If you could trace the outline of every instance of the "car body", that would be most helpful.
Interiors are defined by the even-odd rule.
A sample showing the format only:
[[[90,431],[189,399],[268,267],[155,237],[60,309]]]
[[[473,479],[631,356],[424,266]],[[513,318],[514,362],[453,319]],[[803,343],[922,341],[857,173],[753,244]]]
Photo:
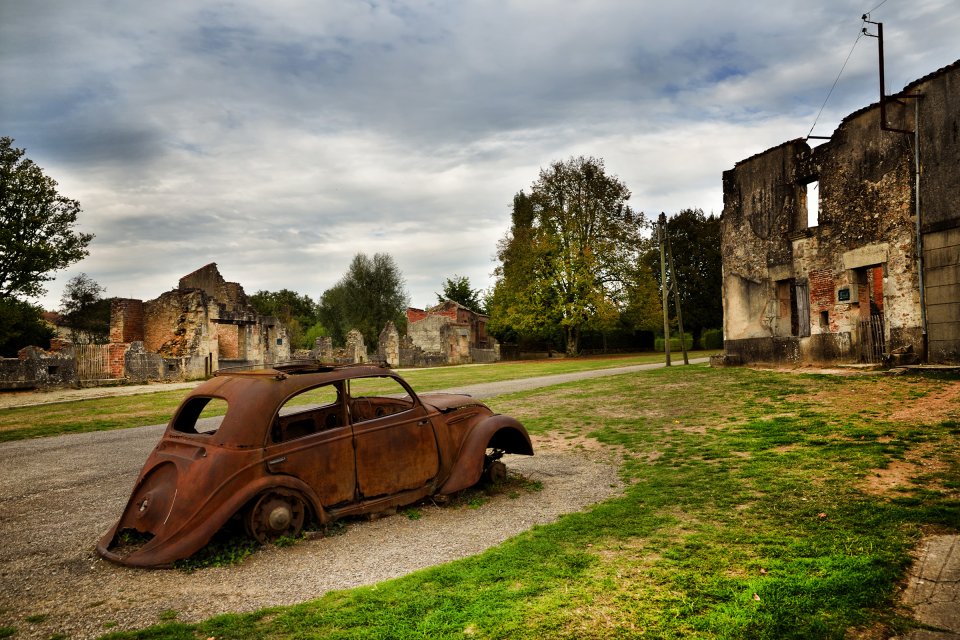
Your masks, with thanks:
[[[97,549],[102,557],[127,565],[145,567],[164,566],[197,552],[233,516],[240,515],[249,534],[261,542],[298,534],[311,517],[323,524],[347,516],[382,512],[434,495],[447,495],[475,485],[484,475],[494,479],[505,476],[502,453],[534,455],[525,427],[511,417],[497,414],[471,396],[437,393],[418,396],[400,376],[388,368],[372,365],[333,367],[314,364],[293,364],[258,370],[222,371],[195,388],[182,402],[141,471],[120,520],[100,538]],[[226,406],[222,417],[206,418],[210,403]]]

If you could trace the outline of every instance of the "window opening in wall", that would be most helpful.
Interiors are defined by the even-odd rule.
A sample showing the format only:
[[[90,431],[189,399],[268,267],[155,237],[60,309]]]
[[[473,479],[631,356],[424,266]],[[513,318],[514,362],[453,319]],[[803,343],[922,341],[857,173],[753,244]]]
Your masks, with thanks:
[[[825,332],[829,331],[829,311],[824,310],[820,312],[820,328]]]
[[[819,197],[819,181],[814,181],[806,185],[807,227],[816,227],[819,223],[820,204]]]
[[[59,372],[59,366],[55,365],[50,365],[47,369],[48,375],[54,376],[58,374]]]

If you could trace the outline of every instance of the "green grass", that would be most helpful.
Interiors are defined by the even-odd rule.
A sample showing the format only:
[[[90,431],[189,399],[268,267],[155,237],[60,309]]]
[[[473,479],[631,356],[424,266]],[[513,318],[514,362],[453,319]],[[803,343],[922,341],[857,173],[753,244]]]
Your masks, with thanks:
[[[101,398],[28,407],[0,409],[0,442],[84,432],[109,430],[156,424],[165,424],[187,392],[182,390],[107,398]],[[417,392],[421,392],[471,384],[509,380],[663,361],[660,354],[587,358],[559,359],[551,361],[512,362],[462,367],[446,367],[407,371],[402,374]],[[713,352],[694,352],[690,357],[701,357]]]
[[[960,518],[960,406],[948,403],[903,413],[954,388],[958,381],[893,377],[840,378],[694,366],[593,380],[495,398],[494,407],[521,419],[532,433],[594,438],[622,452],[625,494],[546,526],[538,526],[484,553],[369,587],[331,593],[298,606],[219,616],[198,624],[171,623],[109,638],[713,638],[842,638],[863,629],[872,638],[906,631],[911,623],[896,612],[897,587],[910,561],[909,552],[925,530],[955,531]],[[894,464],[913,463],[917,471],[896,490],[872,490],[869,482]],[[461,496],[462,506],[485,498],[481,492]]]

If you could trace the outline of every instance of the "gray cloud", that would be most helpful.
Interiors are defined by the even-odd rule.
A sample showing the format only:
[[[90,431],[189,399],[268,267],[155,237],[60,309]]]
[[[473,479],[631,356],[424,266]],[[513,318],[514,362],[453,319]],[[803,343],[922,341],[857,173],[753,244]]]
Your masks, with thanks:
[[[589,3],[380,1],[176,2],[131,5],[117,1],[0,3],[0,134],[12,136],[84,209],[82,228],[97,234],[89,257],[53,282],[46,303],[55,307],[64,281],[84,270],[115,295],[151,297],[175,285],[177,278],[212,260],[249,290],[289,288],[317,297],[340,277],[355,252],[389,251],[404,271],[415,304],[429,304],[442,279],[455,273],[469,276],[476,288],[489,285],[495,244],[508,228],[511,195],[533,183],[541,166],[572,155],[598,155],[633,190],[633,206],[651,213],[697,207],[720,213],[720,174],[740,159],[791,138],[805,136],[857,34],[864,5],[850,0],[788,1],[760,7],[753,1],[632,3],[598,0]],[[957,59],[960,16],[949,0],[887,1],[873,16],[885,21],[888,81],[891,90]],[[828,134],[844,115],[877,99],[876,42],[862,38],[815,131]]]

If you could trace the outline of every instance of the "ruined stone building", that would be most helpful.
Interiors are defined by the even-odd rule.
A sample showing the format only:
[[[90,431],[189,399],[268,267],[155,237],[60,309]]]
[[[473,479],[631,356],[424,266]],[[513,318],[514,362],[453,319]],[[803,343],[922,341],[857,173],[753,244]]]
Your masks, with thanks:
[[[886,360],[960,364],[960,65],[959,61],[909,84],[903,91],[884,100],[888,130],[881,130],[881,103],[874,104],[846,116],[828,141],[813,148],[803,139],[790,141],[741,161],[723,174],[724,208],[721,218],[725,359],[729,363],[768,362],[866,362]]]
[[[258,315],[249,303],[246,294],[238,283],[226,282],[219,272],[215,263],[211,263],[181,278],[176,288],[153,300],[116,299],[111,310],[110,342],[127,346],[124,362],[127,378],[143,379],[198,378],[224,367],[246,365],[260,365],[289,360],[290,348],[285,327],[274,317]]]
[[[461,364],[483,362],[493,362],[499,360],[499,346],[494,338],[486,334],[486,327],[489,317],[473,311],[454,301],[447,300],[441,304],[426,310],[414,308],[407,308],[407,337],[400,345],[399,354],[402,366],[420,366],[432,364]]]

